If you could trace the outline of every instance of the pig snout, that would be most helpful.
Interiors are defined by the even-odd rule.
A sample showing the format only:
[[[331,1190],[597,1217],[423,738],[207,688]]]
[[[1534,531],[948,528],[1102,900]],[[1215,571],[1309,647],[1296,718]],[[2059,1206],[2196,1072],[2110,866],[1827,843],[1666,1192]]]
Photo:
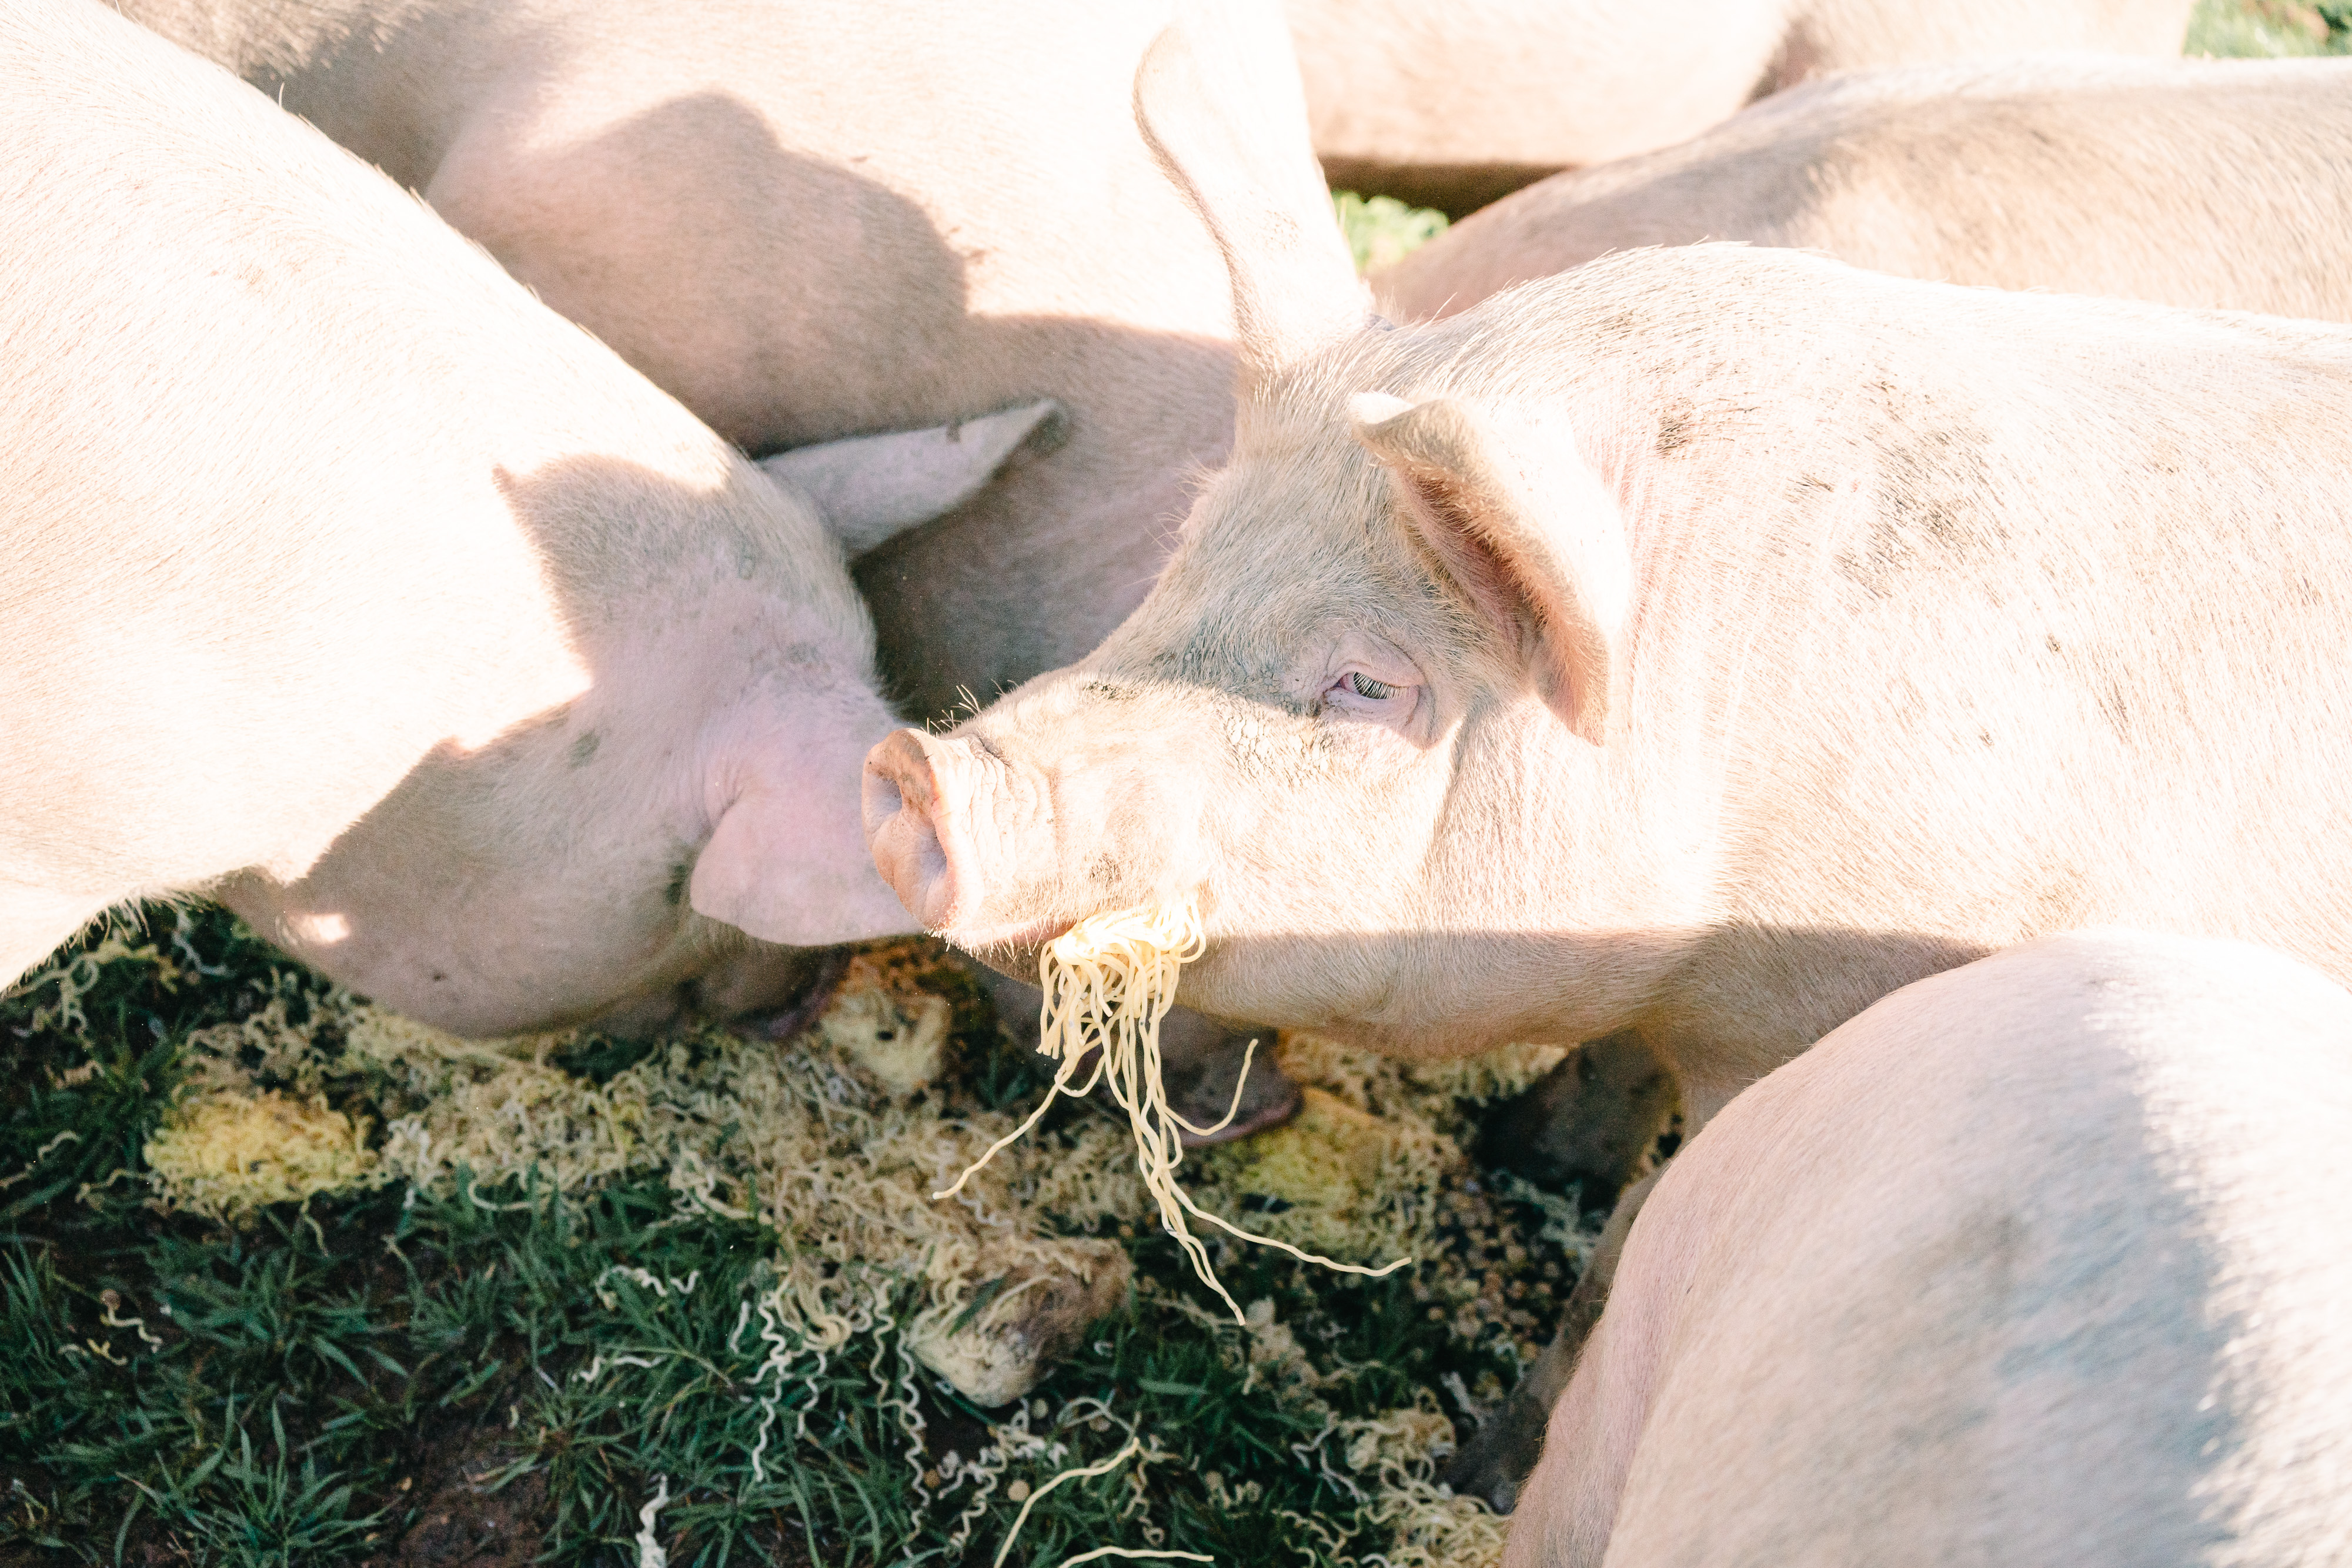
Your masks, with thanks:
[[[1062,682],[992,710],[983,720],[941,737],[906,727],[887,736],[866,755],[862,800],[866,841],[878,874],[925,927],[970,950],[1023,949],[1056,937],[1089,914],[1202,896],[1206,869],[1199,851],[1200,789],[1196,779],[1171,757],[1182,749],[1139,740],[1133,731],[1108,734],[1104,713],[1070,682]]]
[[[970,783],[967,778],[978,750],[970,742],[940,738],[912,728],[902,728],[883,738],[868,754],[865,763],[862,802],[865,834],[877,871],[910,913],[927,929],[943,932],[967,921],[976,903],[977,877],[970,835]]]
[[[933,736],[910,728],[894,732],[870,750],[865,766],[863,802],[865,830],[877,871],[924,927],[971,950],[1025,946],[1055,937],[1098,904],[1090,887],[1074,897],[1058,866],[1063,837],[1075,828],[1058,809],[1063,789],[1075,789],[1083,800],[1094,779],[1048,775],[1005,757],[983,739],[970,735]]]

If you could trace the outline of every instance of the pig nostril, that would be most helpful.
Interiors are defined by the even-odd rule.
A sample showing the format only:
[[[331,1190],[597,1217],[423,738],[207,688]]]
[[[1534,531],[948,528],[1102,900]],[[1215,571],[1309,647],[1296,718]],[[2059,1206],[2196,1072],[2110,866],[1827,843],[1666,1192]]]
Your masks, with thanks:
[[[877,835],[884,824],[906,810],[903,795],[897,782],[868,768],[862,783],[861,814],[869,846],[875,843]]]
[[[877,869],[910,912],[928,927],[938,929],[950,922],[953,893],[943,847],[927,812],[908,805],[877,823],[870,839]]]
[[[950,923],[956,893],[942,840],[933,815],[928,754],[904,732],[878,745],[868,758],[862,789],[861,805],[867,839],[877,870],[912,915],[934,930]]]

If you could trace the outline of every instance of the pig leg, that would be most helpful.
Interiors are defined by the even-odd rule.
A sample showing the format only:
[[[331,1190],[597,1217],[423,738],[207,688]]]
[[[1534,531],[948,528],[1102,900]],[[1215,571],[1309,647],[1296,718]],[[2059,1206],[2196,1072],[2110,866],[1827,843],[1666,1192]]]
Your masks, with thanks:
[[[1674,1074],[1633,1030],[1624,1030],[1580,1046],[1533,1088],[1499,1108],[1482,1129],[1476,1152],[1481,1163],[1507,1169],[1549,1188],[1581,1187],[1595,1205],[1602,1193],[1612,1198],[1633,1176],[1673,1114],[1677,1097]]]
[[[702,975],[693,985],[695,1011],[704,1017],[724,1021],[732,1031],[746,1038],[788,1040],[812,1027],[831,1002],[849,966],[852,950],[845,946],[809,948],[747,941],[742,949]]]
[[[1558,1333],[1517,1386],[1482,1423],[1439,1478],[1457,1495],[1481,1498],[1498,1513],[1508,1513],[1540,1455],[1552,1408],[1566,1389],[1581,1349],[1601,1318],[1631,1226],[1661,1174],[1654,1171],[1622,1192],[1586,1269],[1571,1292]]]
[[[1303,1101],[1297,1085],[1283,1074],[1273,1060],[1273,1030],[1232,1030],[1181,1006],[1169,1013],[1161,1024],[1162,1080],[1172,1109],[1195,1125],[1214,1126],[1233,1109],[1234,1090],[1246,1058],[1248,1069],[1241,1102],[1231,1124],[1206,1140],[1179,1133],[1186,1148],[1229,1142],[1289,1120]],[[1035,1040],[1044,998],[1038,988],[982,967],[975,971],[990,989],[1001,1022],[1017,1040]],[[1253,1039],[1258,1043],[1253,1056],[1248,1049]]]

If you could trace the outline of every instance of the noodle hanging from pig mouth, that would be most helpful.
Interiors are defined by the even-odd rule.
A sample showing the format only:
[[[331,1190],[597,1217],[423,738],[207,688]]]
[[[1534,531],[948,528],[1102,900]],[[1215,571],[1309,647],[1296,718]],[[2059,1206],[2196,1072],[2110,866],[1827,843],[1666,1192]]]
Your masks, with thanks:
[[[1038,1052],[1060,1061],[1052,1087],[1035,1112],[1011,1134],[993,1145],[935,1199],[950,1197],[997,1153],[1031,1131],[1059,1094],[1085,1097],[1107,1079],[1113,1099],[1129,1113],[1139,1173],[1160,1210],[1162,1226],[1182,1249],[1199,1278],[1217,1293],[1241,1323],[1245,1315],[1213,1273],[1204,1244],[1190,1228],[1188,1214],[1243,1240],[1273,1247],[1335,1270],[1378,1279],[1412,1261],[1407,1257],[1376,1269],[1337,1261],[1244,1229],[1199,1207],[1174,1177],[1182,1155],[1179,1130],[1207,1137],[1232,1124],[1257,1042],[1251,1042],[1227,1116],[1208,1128],[1195,1126],[1168,1103],[1161,1074],[1160,1025],[1174,1002],[1181,967],[1200,956],[1205,944],[1197,906],[1189,903],[1091,915],[1044,946],[1040,958],[1040,984],[1045,995]],[[1083,1086],[1072,1086],[1082,1063],[1098,1047],[1100,1053]]]

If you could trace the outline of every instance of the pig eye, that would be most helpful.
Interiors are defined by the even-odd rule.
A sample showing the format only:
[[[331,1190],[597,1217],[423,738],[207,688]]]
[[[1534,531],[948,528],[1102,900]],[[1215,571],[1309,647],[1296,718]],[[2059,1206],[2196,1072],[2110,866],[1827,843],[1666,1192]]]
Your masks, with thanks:
[[[1392,723],[1410,716],[1416,709],[1418,688],[1412,685],[1384,681],[1359,669],[1348,671],[1339,675],[1325,691],[1324,701],[1334,709]]]

